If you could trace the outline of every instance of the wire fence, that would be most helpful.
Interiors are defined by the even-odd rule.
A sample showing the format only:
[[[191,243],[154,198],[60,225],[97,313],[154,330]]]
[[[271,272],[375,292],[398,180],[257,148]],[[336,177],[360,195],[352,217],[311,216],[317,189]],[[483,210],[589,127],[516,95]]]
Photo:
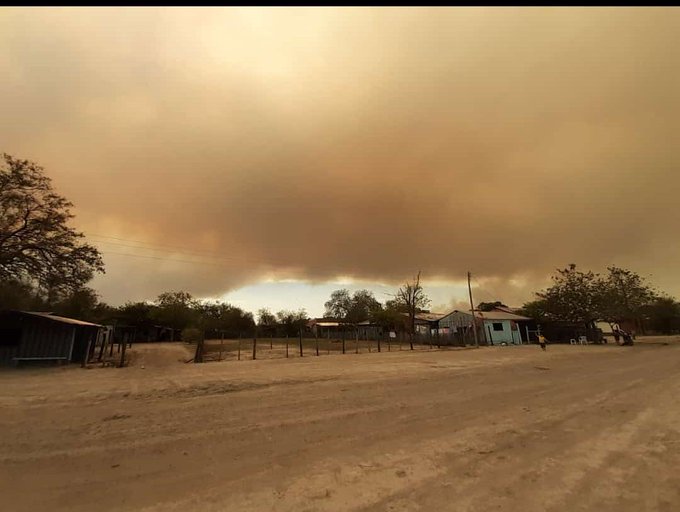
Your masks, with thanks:
[[[285,338],[243,338],[237,339],[208,339],[203,342],[202,355],[203,362],[220,361],[228,361],[309,357],[336,355],[361,354],[406,351],[411,351],[411,343],[406,339],[385,338],[375,340],[357,339],[293,337]],[[428,341],[421,339],[415,339],[413,345],[413,351],[444,350],[461,347],[461,345],[437,343],[436,339],[432,338]]]

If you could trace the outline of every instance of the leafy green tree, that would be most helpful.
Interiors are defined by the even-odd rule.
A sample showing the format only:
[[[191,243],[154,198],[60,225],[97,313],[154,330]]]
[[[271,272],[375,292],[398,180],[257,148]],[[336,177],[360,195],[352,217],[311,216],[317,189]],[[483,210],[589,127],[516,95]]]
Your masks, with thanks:
[[[122,324],[143,328],[152,326],[155,322],[154,310],[157,309],[155,305],[145,302],[127,302],[127,303],[119,307],[115,313],[116,320]]]
[[[105,272],[100,253],[95,247],[83,242],[83,235],[67,224],[74,216],[69,209],[74,205],[53,190],[50,178],[46,176],[42,167],[27,160],[16,159],[7,154],[3,154],[0,166],[0,281],[13,283],[20,282],[32,284],[50,303],[54,303],[69,292],[79,290],[98,272]]]
[[[521,309],[520,314],[531,318],[539,322],[549,319],[550,315],[547,310],[548,306],[546,301],[542,299],[536,299],[538,300],[531,301],[524,304]]]
[[[642,315],[646,321],[647,326],[656,333],[667,334],[672,334],[680,332],[680,303],[673,298],[667,296],[658,297],[652,302],[642,307]]]
[[[492,311],[496,308],[499,307],[509,307],[500,301],[496,301],[494,302],[482,302],[478,305],[478,309],[481,311],[485,312]]]
[[[346,318],[349,322],[355,325],[357,324],[371,319],[376,312],[382,309],[382,305],[376,300],[373,292],[364,289],[362,290],[355,291],[352,296],[349,309]]]
[[[590,271],[582,272],[577,269],[575,264],[570,264],[567,268],[558,270],[556,275],[552,277],[553,284],[550,288],[536,294],[544,307],[545,316],[549,319],[560,320],[578,323],[582,323],[587,327],[592,327],[601,315],[602,282],[599,275]]]
[[[193,327],[197,326],[200,320],[200,314],[198,310],[199,304],[190,293],[182,291],[172,292],[166,292],[159,295],[156,301],[156,306],[152,311],[152,318],[163,326],[167,326],[177,330],[182,330],[188,327]]]
[[[282,328],[285,335],[290,336],[297,336],[300,330],[305,327],[309,319],[308,315],[304,309],[296,311],[283,310],[276,313],[278,324]]]
[[[345,321],[349,315],[352,308],[352,298],[349,291],[346,289],[340,289],[332,292],[329,300],[324,304],[325,308],[325,316],[336,319],[341,321]]]
[[[387,300],[385,306],[373,312],[371,318],[373,322],[387,330],[403,330],[407,327],[408,323],[407,317],[403,314],[405,313],[404,308],[399,306],[394,300]]]
[[[71,292],[61,300],[55,304],[53,308],[54,312],[60,315],[93,322],[100,320],[100,314],[106,305],[101,304],[99,300],[99,295],[91,288],[84,287]]]
[[[657,297],[655,290],[648,284],[644,278],[632,271],[611,265],[608,269],[608,275],[601,281],[600,300],[600,318],[611,323],[631,320],[640,325],[643,309],[646,306],[653,303]]]
[[[266,308],[261,308],[257,313],[257,324],[261,332],[267,334],[273,335],[275,333],[277,325],[277,320],[276,316],[270,310]]]
[[[8,279],[4,280],[0,279],[0,310],[6,310],[10,309],[21,310],[43,310],[47,308],[45,301],[40,297],[35,288],[28,283],[13,279]]]
[[[228,336],[234,336],[246,332],[252,332],[255,325],[252,314],[245,312],[240,308],[224,302],[203,302],[195,306],[200,319],[199,322],[203,329],[212,333],[223,332]]]

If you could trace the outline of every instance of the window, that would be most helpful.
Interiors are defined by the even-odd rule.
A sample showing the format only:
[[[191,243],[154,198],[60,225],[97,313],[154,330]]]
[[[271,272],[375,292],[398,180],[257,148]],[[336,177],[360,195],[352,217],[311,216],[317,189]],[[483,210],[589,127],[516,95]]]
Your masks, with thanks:
[[[493,323],[493,330],[496,331],[503,331],[503,323],[499,322],[497,323]]]

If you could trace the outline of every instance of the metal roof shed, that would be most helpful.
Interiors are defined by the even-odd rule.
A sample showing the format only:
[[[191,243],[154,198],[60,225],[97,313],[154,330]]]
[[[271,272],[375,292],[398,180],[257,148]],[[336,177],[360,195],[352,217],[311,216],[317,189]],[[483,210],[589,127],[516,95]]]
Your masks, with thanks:
[[[41,312],[15,311],[0,312],[0,363],[6,363],[24,361],[58,360],[67,361],[82,361],[87,351],[93,347],[102,326],[92,323]]]

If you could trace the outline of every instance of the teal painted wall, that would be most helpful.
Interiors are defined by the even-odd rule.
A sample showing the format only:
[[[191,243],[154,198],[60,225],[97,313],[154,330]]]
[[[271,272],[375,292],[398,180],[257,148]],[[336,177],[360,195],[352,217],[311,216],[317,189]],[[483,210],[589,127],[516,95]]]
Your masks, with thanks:
[[[521,344],[521,339],[519,330],[512,330],[512,322],[509,320],[485,320],[484,323],[486,339],[495,345],[500,345],[501,343],[514,344]],[[502,324],[503,330],[494,331],[493,324]]]

